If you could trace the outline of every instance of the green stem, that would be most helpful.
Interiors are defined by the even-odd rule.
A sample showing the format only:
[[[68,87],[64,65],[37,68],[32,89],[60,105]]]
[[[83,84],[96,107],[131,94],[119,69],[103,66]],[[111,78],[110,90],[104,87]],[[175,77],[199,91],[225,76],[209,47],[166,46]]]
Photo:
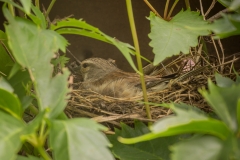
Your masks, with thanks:
[[[46,18],[48,16],[52,8],[56,1],[57,0],[52,0],[48,8],[46,14]]]
[[[15,17],[15,12],[14,8],[12,4],[8,3],[8,7],[13,17],[14,15]]]
[[[39,8],[39,0],[35,0],[35,6]]]
[[[146,88],[144,76],[142,65],[141,58],[140,50],[138,40],[135,24],[134,19],[132,8],[132,5],[131,0],[126,0],[127,9],[130,25],[132,35],[135,48],[136,52],[136,56],[138,67],[139,70],[141,74],[140,73],[140,78],[142,87],[143,95],[147,116],[150,119],[152,119],[150,109],[148,102],[148,100]],[[151,125],[150,121],[149,124],[150,125]]]
[[[171,15],[176,5],[179,1],[180,0],[175,0],[174,4],[173,4],[167,17],[167,20],[170,20]]]
[[[168,8],[170,1],[171,0],[167,0],[166,3],[164,11],[164,19],[166,19],[167,18]]]
[[[186,8],[188,9],[192,8],[190,6],[189,0],[185,0]]]
[[[45,160],[52,160],[50,156],[48,154],[44,149],[43,147],[37,147],[37,149],[40,154],[44,159]]]

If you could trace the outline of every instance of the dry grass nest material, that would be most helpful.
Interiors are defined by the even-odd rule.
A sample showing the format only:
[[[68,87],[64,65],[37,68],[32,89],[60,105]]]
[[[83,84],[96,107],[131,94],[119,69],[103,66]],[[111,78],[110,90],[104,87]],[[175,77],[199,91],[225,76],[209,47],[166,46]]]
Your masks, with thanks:
[[[183,55],[177,58],[172,62],[166,65],[166,67],[171,69],[176,68],[184,68],[178,62],[183,62],[189,59],[195,61],[197,58],[199,63],[195,63],[194,67],[189,66],[189,70],[193,69],[194,70],[204,65],[208,65],[205,70],[197,74],[199,75],[192,76],[186,79],[172,84],[170,83],[168,88],[164,90],[158,92],[154,92],[148,93],[148,98],[150,103],[152,118],[152,120],[147,119],[145,108],[143,102],[142,97],[122,98],[115,98],[102,95],[89,90],[82,90],[77,88],[81,82],[78,75],[73,75],[74,79],[73,90],[67,107],[65,111],[69,117],[88,117],[92,118],[98,122],[102,123],[106,125],[110,128],[115,127],[119,127],[121,122],[132,124],[136,118],[137,119],[145,122],[150,121],[155,121],[163,117],[172,113],[173,112],[169,109],[162,107],[158,104],[171,102],[180,103],[185,103],[194,106],[198,107],[207,112],[211,112],[211,109],[205,101],[201,95],[198,90],[203,87],[207,88],[207,81],[210,77],[215,82],[214,73],[217,72],[233,79],[235,78],[235,74],[233,70],[234,63],[237,63],[239,55],[237,54],[232,55],[223,59],[213,58],[216,60],[210,61],[206,61],[206,58],[196,55]],[[180,76],[187,72],[181,71]],[[164,69],[159,69],[160,71]]]

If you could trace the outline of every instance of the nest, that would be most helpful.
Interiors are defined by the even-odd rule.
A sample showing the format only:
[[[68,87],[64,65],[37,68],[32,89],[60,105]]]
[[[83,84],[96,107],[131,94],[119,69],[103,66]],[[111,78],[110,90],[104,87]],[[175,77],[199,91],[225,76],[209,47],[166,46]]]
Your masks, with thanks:
[[[177,103],[185,103],[199,108],[207,112],[211,112],[211,109],[199,92],[199,88],[207,88],[207,81],[210,77],[211,81],[215,81],[214,74],[217,72],[233,79],[235,79],[235,73],[233,73],[233,66],[238,60],[239,54],[234,54],[223,59],[213,58],[214,60],[208,57],[208,60],[200,55],[192,52],[189,56],[183,55],[176,58],[170,63],[166,64],[164,68],[154,68],[154,73],[163,74],[166,68],[171,69],[175,72],[180,72],[179,76],[183,75],[191,71],[207,65],[208,67],[196,75],[188,77],[189,78],[173,83],[170,82],[168,88],[158,92],[148,92],[148,100],[150,105],[152,118],[151,120],[147,118],[144,102],[142,97],[120,98],[115,98],[102,95],[89,90],[78,89],[81,82],[79,75],[73,75],[74,77],[73,90],[67,107],[65,111],[69,117],[88,117],[93,119],[100,123],[102,123],[110,128],[116,127],[120,127],[120,121],[129,124],[133,124],[134,120],[139,120],[145,122],[154,121],[173,113],[170,109],[162,107],[159,104],[172,102]],[[194,61],[194,65],[183,64],[183,62],[189,62],[189,60]]]

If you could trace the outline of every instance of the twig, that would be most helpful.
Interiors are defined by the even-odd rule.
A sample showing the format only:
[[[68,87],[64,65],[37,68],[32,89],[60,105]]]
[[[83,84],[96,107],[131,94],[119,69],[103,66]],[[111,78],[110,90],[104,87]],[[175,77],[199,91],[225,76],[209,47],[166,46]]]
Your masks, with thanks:
[[[201,12],[202,15],[204,20],[205,20],[205,15],[203,10],[202,1],[203,0],[199,0],[200,4]]]
[[[167,0],[165,5],[164,14],[164,19],[168,18],[167,17],[168,8],[170,0]]]
[[[223,46],[220,39],[219,38],[218,43],[219,44],[222,54],[222,65],[224,63],[225,57]]]
[[[172,14],[173,10],[179,1],[180,0],[175,0],[175,1],[171,8],[167,17],[167,18],[169,21]]]
[[[230,12],[228,8],[225,9],[219,12],[213,16],[208,19],[209,22],[213,22],[215,20],[220,18],[220,16],[221,18],[223,13],[227,13]]]
[[[221,64],[221,62],[218,50],[215,42],[213,38],[213,36],[211,36],[211,39],[212,41],[217,55],[219,64]]]
[[[158,16],[159,18],[163,19],[160,15],[148,1],[149,0],[144,0],[144,1],[152,11],[152,12]]]
[[[215,5],[217,1],[215,0],[213,0],[210,6],[204,16],[207,17],[207,16]]]

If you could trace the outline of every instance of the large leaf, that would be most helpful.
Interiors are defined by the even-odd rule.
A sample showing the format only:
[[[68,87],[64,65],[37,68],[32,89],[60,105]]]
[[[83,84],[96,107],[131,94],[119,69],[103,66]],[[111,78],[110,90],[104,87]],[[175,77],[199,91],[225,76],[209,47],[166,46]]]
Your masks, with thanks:
[[[112,151],[116,157],[122,160],[144,160],[148,159],[155,160],[162,160],[162,159],[166,160],[170,159],[170,153],[169,146],[170,146],[176,142],[178,142],[180,137],[175,136],[169,137],[159,138],[152,140],[135,144],[131,145],[128,145],[120,143],[117,139],[119,136],[123,137],[130,138],[143,135],[149,133],[149,130],[147,126],[140,122],[135,122],[135,127],[134,129],[124,124],[121,124],[121,126],[122,130],[115,129],[115,135],[112,135],[108,136],[109,140],[113,144]]]
[[[173,152],[171,158],[172,156],[172,160],[215,160],[219,160],[220,158],[220,153],[222,152],[223,144],[218,138],[209,136],[205,136],[203,137],[199,137],[192,139],[184,141],[183,141],[172,146],[171,149]]]
[[[22,121],[11,116],[1,111],[0,112],[0,118],[1,116],[0,125],[0,159],[3,160],[14,160],[16,157],[16,155],[19,150],[21,146],[21,141],[20,137],[22,133],[24,130],[25,126]]]
[[[199,12],[192,12],[189,10],[185,11],[181,11],[169,21],[169,22],[159,18],[155,14],[151,12],[149,17],[151,26],[151,33],[148,35],[151,39],[150,46],[153,47],[153,53],[155,54],[154,63],[152,64],[156,65],[161,62],[167,57],[178,54],[181,52],[185,54],[189,53],[190,47],[195,47],[198,43],[198,36],[203,35],[207,35],[211,32],[208,31],[209,27],[206,21],[204,21],[202,16],[199,16]]]
[[[237,109],[237,105],[240,98],[240,84],[236,85],[231,85],[230,87],[226,88],[227,87],[222,88],[217,86],[211,82],[210,79],[208,83],[209,91],[203,90],[201,90],[201,93],[206,100],[211,106],[215,111],[217,115],[221,118],[232,131],[236,131],[237,129],[237,115],[236,113]]]
[[[56,120],[52,122],[52,126],[50,132],[50,144],[53,149],[53,155],[55,159],[60,160],[101,160],[99,159],[106,160],[112,160],[113,158],[110,152],[107,148],[109,144],[106,138],[100,131],[106,128],[91,120],[81,118],[83,119],[60,120]]]
[[[138,72],[137,68],[136,68],[131,56],[131,54],[135,54],[133,50],[134,50],[134,47],[126,43],[124,43],[118,40],[107,35],[102,32],[97,28],[91,25],[80,19],[81,20],[77,20],[72,18],[68,18],[68,19],[60,21],[55,25],[53,25],[52,24],[51,29],[54,30],[60,34],[73,34],[80,35],[92,38],[108,43],[115,45],[122,53],[129,63],[134,70]]]
[[[27,20],[13,17],[11,15],[7,9],[3,7],[4,15],[9,20],[9,25],[5,26],[9,41],[9,45],[12,51],[15,58],[19,64],[28,69],[31,78],[34,83],[36,93],[37,93],[40,110],[43,110],[47,108],[51,108],[50,116],[56,116],[63,111],[67,103],[67,96],[66,96],[69,91],[67,81],[69,75],[69,71],[65,69],[63,70],[63,74],[60,74],[52,78],[52,74],[53,68],[50,63],[51,60],[54,56],[54,52],[60,49],[63,51],[66,49],[67,41],[61,36],[54,31],[42,29],[38,27],[33,23]]]
[[[168,116],[161,119],[154,124],[151,128],[152,132],[139,137],[126,139],[127,138],[120,138],[120,141],[124,143],[130,144],[138,142],[145,141],[157,138],[158,137],[163,137],[187,133],[200,133],[213,135],[218,137],[222,139],[226,139],[231,133],[231,132],[228,128],[223,122],[210,118],[207,116],[194,109],[192,109],[193,107],[185,105],[186,104],[169,104],[171,108],[176,114],[177,115]]]

